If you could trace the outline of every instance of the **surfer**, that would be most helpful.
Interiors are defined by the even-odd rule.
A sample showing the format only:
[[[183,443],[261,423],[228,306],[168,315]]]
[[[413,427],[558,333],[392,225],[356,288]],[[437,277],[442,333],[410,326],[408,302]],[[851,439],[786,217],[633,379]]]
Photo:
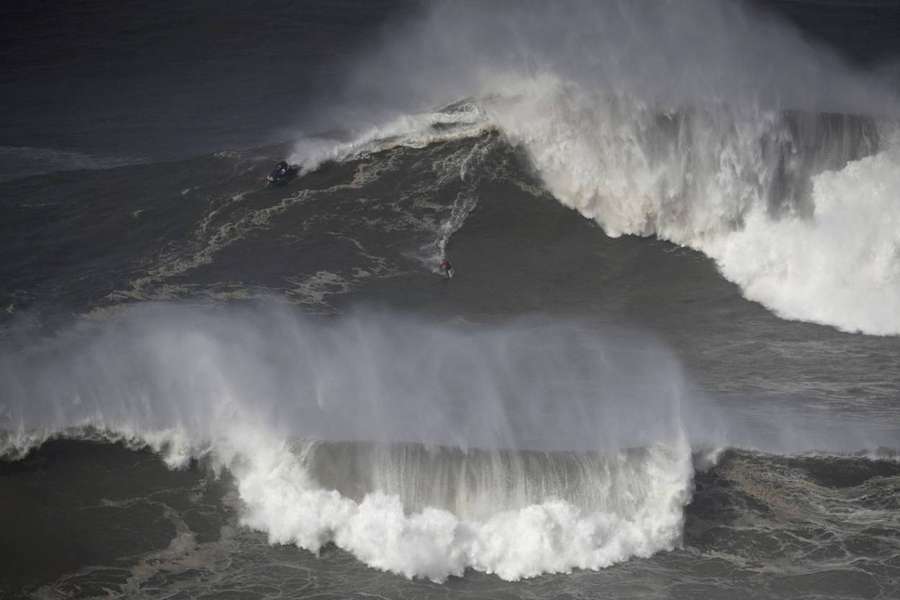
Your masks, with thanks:
[[[446,258],[441,261],[439,268],[440,272],[448,279],[452,278],[454,274],[454,270],[452,264]]]

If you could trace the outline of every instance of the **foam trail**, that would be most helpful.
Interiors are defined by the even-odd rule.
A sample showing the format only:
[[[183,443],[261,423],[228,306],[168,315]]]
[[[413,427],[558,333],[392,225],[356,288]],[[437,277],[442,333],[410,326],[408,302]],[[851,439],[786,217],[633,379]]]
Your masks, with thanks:
[[[443,274],[440,266],[447,257],[447,247],[453,235],[462,228],[470,214],[474,211],[478,204],[478,187],[481,182],[483,175],[491,175],[484,168],[485,160],[498,142],[495,136],[482,136],[473,146],[459,165],[459,178],[464,184],[464,188],[458,192],[450,210],[450,214],[439,224],[436,238],[432,247],[426,248],[423,254],[423,261],[435,274]]]

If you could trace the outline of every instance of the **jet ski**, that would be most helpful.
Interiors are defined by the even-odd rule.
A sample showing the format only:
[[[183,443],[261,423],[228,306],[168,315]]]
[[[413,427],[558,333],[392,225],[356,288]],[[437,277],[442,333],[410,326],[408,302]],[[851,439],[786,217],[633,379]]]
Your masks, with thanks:
[[[269,186],[273,186],[284,185],[296,177],[299,171],[299,166],[289,164],[285,161],[280,161],[266,178],[266,180]]]

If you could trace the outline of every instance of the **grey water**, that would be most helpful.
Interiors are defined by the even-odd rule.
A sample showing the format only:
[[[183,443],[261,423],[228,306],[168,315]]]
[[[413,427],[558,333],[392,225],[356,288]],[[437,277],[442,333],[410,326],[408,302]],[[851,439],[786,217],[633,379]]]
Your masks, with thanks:
[[[900,595],[900,339],[783,317],[726,278],[714,258],[656,234],[615,236],[557,199],[529,144],[494,123],[467,129],[467,105],[492,99],[453,96],[483,65],[566,74],[576,81],[610,78],[656,97],[669,80],[624,77],[590,52],[625,35],[602,19],[629,21],[636,39],[618,66],[660,68],[646,32],[661,31],[660,46],[691,49],[772,33],[771,53],[786,48],[824,59],[800,83],[825,89],[792,97],[788,87],[760,88],[761,105],[785,126],[759,141],[778,165],[768,197],[772,215],[815,215],[812,178],[889,151],[894,92],[900,91],[900,4],[819,1],[738,3],[742,34],[717,29],[736,17],[723,8],[722,23],[692,22],[713,3],[646,9],[623,3],[576,4],[571,15],[534,4],[431,4],[410,2],[199,2],[172,8],[135,2],[8,5],[0,9],[0,428],[0,597],[80,597],[789,598],[893,598]],[[399,499],[406,519],[393,532],[402,551],[371,552],[335,517],[315,549],[297,533],[319,516],[295,502],[261,518],[257,509],[285,490],[250,487],[271,453],[283,450],[314,483],[290,479],[293,489],[333,492],[358,516],[378,493]],[[544,529],[523,521],[533,507],[557,500],[617,525],[595,531],[594,544],[613,558],[601,564],[586,553],[563,565],[531,558],[520,548],[574,546],[562,521]],[[429,509],[456,519],[455,537],[515,541],[496,556],[455,540],[432,557],[409,531]],[[643,143],[667,148],[706,116],[687,94],[655,117]],[[739,53],[709,68],[772,69],[765,85],[788,85],[794,59],[775,66]],[[281,159],[310,160],[298,178],[284,186],[265,186],[265,175]],[[646,550],[616,552],[606,543],[624,530],[648,530]],[[411,134],[390,132],[383,124],[422,113],[440,115]],[[727,106],[746,81],[722,76],[706,91]],[[384,127],[355,151],[333,151],[366,136],[371,127]],[[442,257],[452,261],[456,275],[448,281],[436,267]],[[558,44],[551,36],[568,28],[579,38]]]

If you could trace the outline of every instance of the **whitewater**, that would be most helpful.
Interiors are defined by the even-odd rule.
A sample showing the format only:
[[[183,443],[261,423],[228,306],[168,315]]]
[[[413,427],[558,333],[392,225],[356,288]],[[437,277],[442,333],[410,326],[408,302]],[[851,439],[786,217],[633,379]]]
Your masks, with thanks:
[[[687,381],[677,360],[653,337],[630,330],[531,318],[494,325],[453,326],[387,313],[367,312],[321,321],[274,304],[241,309],[144,303],[98,321],[86,321],[49,339],[0,354],[0,390],[5,398],[3,456],[19,459],[53,438],[86,439],[155,450],[170,469],[201,467],[234,476],[241,525],[264,532],[271,544],[292,544],[315,553],[332,543],[374,568],[440,582],[474,568],[510,581],[576,569],[594,569],[680,547],[685,508],[691,500],[695,473],[715,463],[722,448],[737,445],[787,453],[815,449],[841,453],[862,447],[851,423],[835,433],[802,434],[799,420],[785,412],[767,426],[789,433],[786,446],[715,406]]]

